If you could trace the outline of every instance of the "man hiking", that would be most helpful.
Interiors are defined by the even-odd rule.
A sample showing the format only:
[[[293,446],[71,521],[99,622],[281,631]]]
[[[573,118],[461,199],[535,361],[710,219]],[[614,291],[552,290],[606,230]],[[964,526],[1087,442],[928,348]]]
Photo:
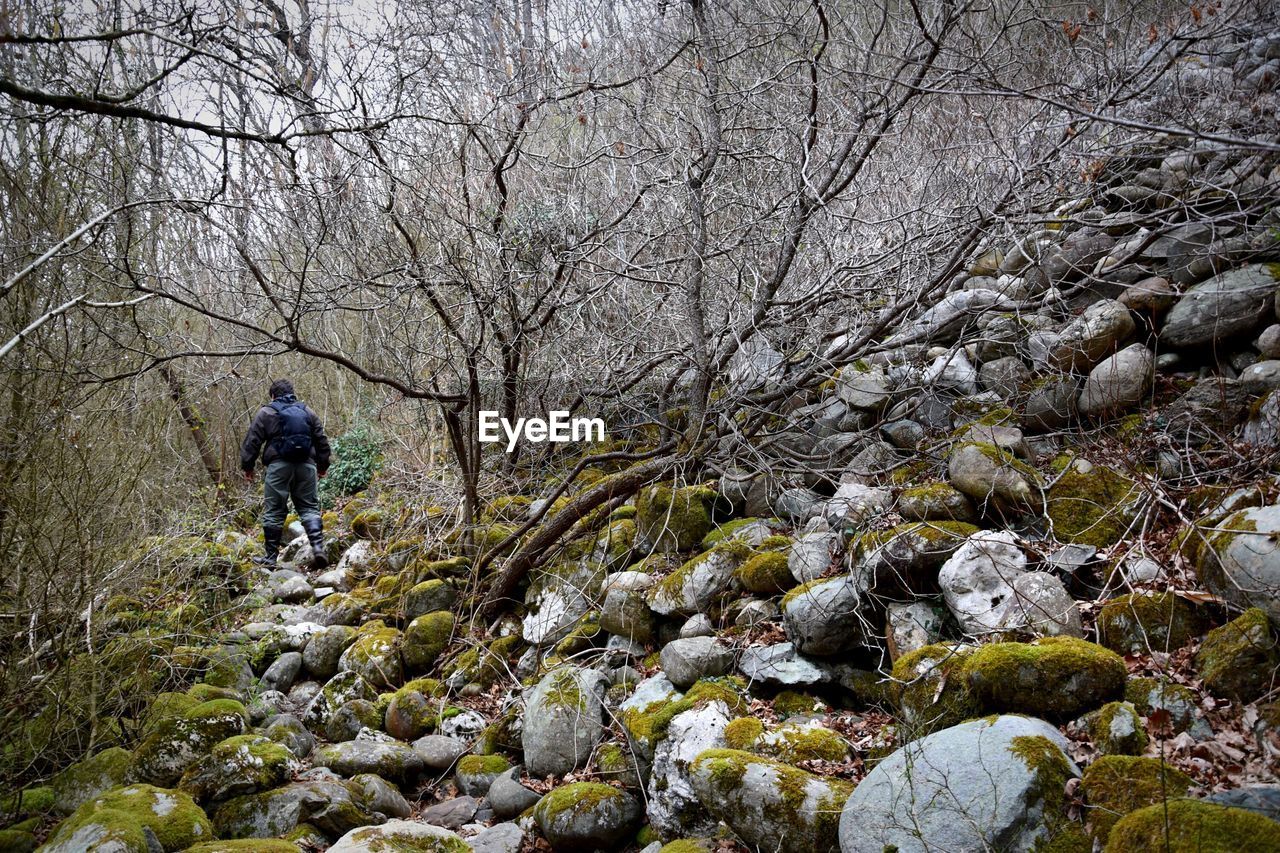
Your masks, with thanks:
[[[272,383],[269,390],[271,402],[256,413],[241,448],[241,465],[246,481],[253,482],[255,465],[260,449],[265,470],[263,527],[265,555],[253,561],[265,566],[275,566],[281,543],[290,496],[312,547],[311,570],[321,570],[328,566],[317,494],[318,479],[325,477],[330,461],[330,446],[321,421],[315,412],[296,398],[292,383],[284,378]]]

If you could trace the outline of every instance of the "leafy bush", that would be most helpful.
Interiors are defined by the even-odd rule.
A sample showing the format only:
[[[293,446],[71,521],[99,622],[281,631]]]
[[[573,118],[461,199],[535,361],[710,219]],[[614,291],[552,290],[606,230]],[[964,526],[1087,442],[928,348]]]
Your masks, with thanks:
[[[323,508],[331,508],[338,497],[355,494],[367,488],[372,478],[382,465],[381,440],[375,431],[368,424],[358,424],[332,441],[332,462],[326,477],[320,484],[319,497]]]

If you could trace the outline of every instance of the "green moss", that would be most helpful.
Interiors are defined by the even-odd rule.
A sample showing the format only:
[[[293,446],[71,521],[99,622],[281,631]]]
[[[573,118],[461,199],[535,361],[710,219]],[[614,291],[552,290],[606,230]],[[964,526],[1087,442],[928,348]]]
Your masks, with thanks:
[[[741,717],[733,720],[725,726],[724,739],[728,747],[732,749],[749,751],[763,733],[764,728],[762,723],[756,717]]]
[[[1100,840],[1105,840],[1118,819],[1138,809],[1183,796],[1192,784],[1192,780],[1180,770],[1155,758],[1114,755],[1107,755],[1099,758],[1086,768],[1083,775],[1082,789],[1089,808],[1088,825],[1091,835]]]
[[[1097,618],[1097,627],[1100,643],[1121,654],[1153,651],[1171,651],[1185,645],[1202,631],[1203,624],[1194,608],[1184,599],[1171,591],[1149,593],[1134,593],[1113,599],[1103,606]]]
[[[540,825],[545,825],[564,812],[569,812],[576,816],[590,813],[606,801],[618,801],[620,809],[623,792],[609,785],[591,782],[576,782],[556,788],[541,798],[534,808],[534,816]]]
[[[494,754],[490,755],[470,755],[464,756],[457,762],[457,772],[473,776],[494,775],[503,773],[510,769],[512,765],[505,756]]]
[[[819,760],[831,762],[843,762],[849,758],[849,744],[834,731],[815,725],[787,725],[764,737],[757,747],[757,752],[791,764],[809,760]]]
[[[1134,811],[1118,821],[1110,833],[1106,847],[1107,853],[1145,853],[1156,850],[1166,853],[1269,853],[1280,848],[1280,824],[1254,812],[1220,806],[1197,800],[1178,799],[1165,803],[1159,803]]]
[[[526,516],[533,500],[530,496],[519,495],[507,495],[493,499],[486,504],[482,513],[482,518],[488,522],[497,522],[509,524],[521,521]]]
[[[435,611],[415,618],[405,629],[402,644],[402,655],[406,668],[411,672],[429,672],[451,641],[455,625],[453,614],[447,611]]]
[[[147,828],[152,832],[166,853],[185,849],[199,841],[213,839],[213,827],[204,813],[186,793],[140,784],[134,784],[109,791],[85,803],[61,825],[51,841],[64,844],[79,829],[92,823],[117,828],[125,835],[132,835],[135,830],[139,838]],[[144,842],[140,849],[148,849]]]
[[[280,839],[256,839],[223,840],[201,843],[189,848],[185,853],[298,853],[302,849],[293,842]]]
[[[819,699],[808,694],[787,690],[778,693],[773,700],[775,710],[780,716],[785,717],[802,714],[826,713],[828,706]]]
[[[30,786],[15,794],[10,794],[0,799],[0,816],[21,817],[45,814],[54,808],[57,798],[53,788],[46,786]]]
[[[638,536],[660,551],[687,551],[696,547],[713,527],[708,505],[714,494],[701,487],[693,486],[674,489],[666,486],[651,486],[641,491],[636,501],[636,517]]]
[[[1094,465],[1083,473],[1078,462],[1066,470],[1049,489],[1046,498],[1046,513],[1053,525],[1053,533],[1060,541],[1106,548],[1118,542],[1125,534],[1132,522],[1139,492],[1137,484],[1107,466]]]
[[[1050,838],[1059,835],[1066,823],[1067,798],[1065,792],[1067,783],[1075,774],[1067,758],[1056,744],[1043,735],[1012,737],[1009,747],[1010,751],[1021,760],[1033,775],[1035,780],[1030,799],[1041,806]]]
[[[605,743],[600,746],[597,752],[597,764],[602,772],[615,774],[629,770],[634,765],[624,747],[617,743]]]
[[[712,853],[718,846],[714,841],[707,839],[679,839],[663,845],[658,853]]]
[[[360,538],[374,540],[380,538],[386,523],[385,513],[380,508],[371,508],[355,515],[350,522],[350,526],[353,533]]]
[[[818,578],[795,586],[786,592],[781,601],[781,607],[784,609],[793,601],[798,597],[807,593],[816,587],[829,582],[834,578]]]
[[[971,693],[964,671],[965,662],[974,651],[969,647],[933,644],[901,656],[894,664],[889,692],[903,722],[905,739],[910,739],[957,724],[978,714],[982,708]]]
[[[1069,637],[1050,637],[1027,643],[995,643],[981,647],[965,660],[964,672],[973,695],[986,711],[1024,713],[1056,720],[1069,719],[1122,695],[1127,674],[1123,659],[1113,652],[1095,644]]]
[[[755,517],[745,517],[731,520],[718,525],[703,538],[700,544],[699,550],[705,551],[724,541],[731,539],[741,530],[765,520]]]
[[[1146,747],[1148,741],[1145,730],[1134,706],[1127,702],[1110,702],[1097,711],[1088,716],[1089,731],[1095,745],[1102,753],[1109,755],[1140,755]]]
[[[652,588],[650,596],[660,596],[669,600],[677,601],[681,599],[684,585],[703,560],[724,557],[739,564],[750,558],[753,552],[746,544],[736,540],[726,540],[687,561]]]
[[[1139,715],[1150,717],[1157,710],[1166,712],[1169,716],[1169,722],[1174,732],[1181,732],[1190,727],[1196,718],[1197,698],[1194,692],[1182,685],[1158,680],[1154,678],[1130,678],[1126,686],[1125,700],[1133,704]]]
[[[1208,633],[1195,660],[1205,687],[1215,694],[1242,702],[1249,702],[1258,698],[1270,688],[1275,672],[1280,666],[1280,649],[1272,632],[1266,613],[1258,608],[1252,608],[1236,619]]]
[[[563,639],[556,643],[551,654],[563,659],[587,650],[595,646],[598,640],[603,640],[604,636],[600,627],[600,612],[592,611],[583,616]]]
[[[795,586],[796,582],[788,567],[788,558],[786,554],[774,551],[757,554],[735,568],[735,575],[746,590],[759,594],[770,595],[783,592]]]

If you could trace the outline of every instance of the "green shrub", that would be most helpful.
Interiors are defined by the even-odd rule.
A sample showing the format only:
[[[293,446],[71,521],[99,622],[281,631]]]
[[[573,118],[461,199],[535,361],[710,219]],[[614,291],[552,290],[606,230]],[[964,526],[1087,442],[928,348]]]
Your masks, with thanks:
[[[332,445],[333,461],[325,478],[320,482],[319,495],[322,507],[331,508],[337,498],[355,494],[366,489],[382,463],[381,441],[373,428],[366,424],[358,424],[333,440]]]

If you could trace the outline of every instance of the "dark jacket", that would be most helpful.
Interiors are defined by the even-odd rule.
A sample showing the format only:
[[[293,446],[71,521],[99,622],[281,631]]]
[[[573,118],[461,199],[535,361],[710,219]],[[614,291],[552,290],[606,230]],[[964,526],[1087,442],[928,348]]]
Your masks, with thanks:
[[[279,416],[275,409],[268,405],[262,407],[256,414],[241,447],[241,468],[252,473],[261,448],[263,466],[270,465],[278,456],[274,441],[280,434]],[[326,473],[330,462],[330,446],[321,421],[317,414],[304,404],[311,429],[312,445],[310,459],[316,466],[318,473]],[[292,394],[275,399],[285,402],[293,402],[297,399]]]

